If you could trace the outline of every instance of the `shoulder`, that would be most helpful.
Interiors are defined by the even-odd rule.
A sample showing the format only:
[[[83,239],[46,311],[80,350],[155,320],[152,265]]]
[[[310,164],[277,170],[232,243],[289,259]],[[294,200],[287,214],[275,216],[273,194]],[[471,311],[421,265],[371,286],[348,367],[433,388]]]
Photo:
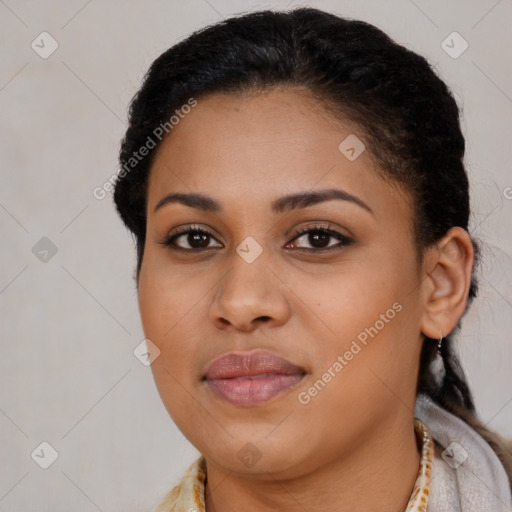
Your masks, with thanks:
[[[507,474],[497,455],[479,433],[459,418],[442,408],[425,396],[419,396],[417,401],[415,415],[427,426],[435,443],[435,447],[428,512],[449,512],[462,510],[466,512],[511,512],[512,498]]]
[[[204,512],[205,508],[204,501],[204,487],[206,472],[205,458],[201,455],[197,460],[192,463],[182,476],[178,484],[171,489],[160,502],[154,512],[188,512],[192,510],[195,512]]]

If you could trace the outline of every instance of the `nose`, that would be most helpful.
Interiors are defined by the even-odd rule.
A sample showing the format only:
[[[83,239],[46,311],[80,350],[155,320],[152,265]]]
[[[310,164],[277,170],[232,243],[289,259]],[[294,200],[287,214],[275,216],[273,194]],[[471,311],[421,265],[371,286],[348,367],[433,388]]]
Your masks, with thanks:
[[[209,310],[210,319],[219,329],[226,329],[231,328],[249,333],[262,324],[266,324],[270,327],[284,324],[290,316],[290,305],[286,297],[286,288],[279,278],[276,269],[272,269],[263,254],[250,264],[236,253],[234,253],[229,270],[219,282]]]

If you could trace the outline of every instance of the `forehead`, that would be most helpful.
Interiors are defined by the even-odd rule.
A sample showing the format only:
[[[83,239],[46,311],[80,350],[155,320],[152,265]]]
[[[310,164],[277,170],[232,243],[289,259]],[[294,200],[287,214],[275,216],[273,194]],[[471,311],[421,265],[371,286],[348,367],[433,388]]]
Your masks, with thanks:
[[[197,192],[216,197],[221,201],[244,202],[251,200],[260,205],[282,195],[300,191],[341,187],[348,192],[370,199],[375,204],[380,202],[382,208],[389,208],[390,204],[404,203],[404,193],[382,179],[368,150],[364,150],[356,159],[349,159],[344,151],[344,141],[363,143],[364,135],[354,125],[336,119],[327,112],[322,104],[304,92],[295,90],[274,89],[255,94],[213,94],[197,100],[197,105],[174,126],[159,148],[151,171],[148,194],[148,211],[152,210],[163,195],[175,190],[182,192]],[[365,146],[355,146],[358,152]]]

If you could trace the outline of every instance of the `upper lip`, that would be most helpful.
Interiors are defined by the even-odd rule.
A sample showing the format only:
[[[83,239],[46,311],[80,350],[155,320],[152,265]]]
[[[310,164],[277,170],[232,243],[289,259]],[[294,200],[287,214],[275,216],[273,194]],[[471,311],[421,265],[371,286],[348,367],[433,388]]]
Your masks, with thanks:
[[[220,357],[210,363],[205,374],[205,378],[209,380],[234,378],[246,376],[253,376],[265,374],[282,374],[286,375],[305,374],[306,372],[303,368],[298,366],[283,358],[271,352],[265,351],[256,351],[258,352],[234,353],[230,353]]]

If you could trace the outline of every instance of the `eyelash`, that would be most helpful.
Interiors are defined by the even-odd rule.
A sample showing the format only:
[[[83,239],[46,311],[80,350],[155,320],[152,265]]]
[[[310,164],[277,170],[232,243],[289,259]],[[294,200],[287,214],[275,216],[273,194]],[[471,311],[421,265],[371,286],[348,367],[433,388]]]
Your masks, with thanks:
[[[314,248],[299,248],[295,250],[317,253],[324,253],[335,250],[340,250],[354,243],[352,239],[332,229],[328,226],[314,225],[316,226],[310,226],[296,230],[291,241],[287,245],[302,237],[304,234],[315,233],[325,234],[337,239],[341,243],[325,248],[316,249]],[[188,252],[199,252],[211,249],[209,248],[199,248],[186,249],[173,244],[179,237],[190,234],[200,234],[209,236],[215,239],[210,232],[198,226],[191,225],[180,228],[174,233],[158,243],[167,247],[172,250]]]

